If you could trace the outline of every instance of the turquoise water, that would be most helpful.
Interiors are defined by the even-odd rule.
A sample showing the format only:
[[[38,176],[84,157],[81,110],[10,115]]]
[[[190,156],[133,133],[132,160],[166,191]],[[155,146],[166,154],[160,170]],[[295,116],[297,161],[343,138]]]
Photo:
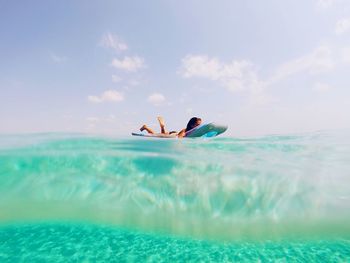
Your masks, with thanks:
[[[78,262],[195,261],[210,262],[253,261],[308,262],[313,261],[350,262],[350,142],[350,136],[346,133],[334,132],[298,135],[245,138],[186,139],[122,138],[68,134],[0,135],[0,262]]]

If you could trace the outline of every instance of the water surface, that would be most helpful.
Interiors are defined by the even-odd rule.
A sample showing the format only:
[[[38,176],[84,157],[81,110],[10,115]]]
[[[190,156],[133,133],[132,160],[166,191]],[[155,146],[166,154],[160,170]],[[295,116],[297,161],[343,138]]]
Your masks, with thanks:
[[[290,260],[315,261],[349,261],[350,215],[350,136],[341,132],[280,136],[268,136],[252,138],[176,139],[134,138],[120,138],[73,134],[1,135],[0,143],[0,260],[10,262],[19,260],[64,262],[68,260],[100,262],[113,260],[138,261],[142,258],[155,262],[163,261],[258,261]]]

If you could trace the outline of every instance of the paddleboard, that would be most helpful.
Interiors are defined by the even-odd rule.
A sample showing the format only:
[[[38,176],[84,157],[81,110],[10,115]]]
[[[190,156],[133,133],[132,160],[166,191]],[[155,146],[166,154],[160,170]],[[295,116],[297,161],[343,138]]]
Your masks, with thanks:
[[[176,138],[177,136],[177,134],[176,133],[172,134],[160,134],[162,133],[156,134],[150,134],[138,133],[134,133],[133,131],[132,135],[135,136],[145,137],[162,138]]]
[[[227,130],[228,127],[224,125],[220,125],[215,123],[208,123],[196,127],[193,129],[187,132],[185,137],[193,138],[198,137],[214,137],[219,135],[223,133]],[[147,134],[138,132],[136,133],[132,133],[133,136],[149,137],[158,138],[176,138],[177,134],[176,133],[172,134],[163,134],[159,133],[155,134]]]
[[[228,127],[226,125],[222,125],[214,123],[207,123],[209,124],[205,124],[198,126],[187,132],[186,133],[186,137],[192,138],[199,137],[214,137],[219,135],[223,133],[227,130]]]

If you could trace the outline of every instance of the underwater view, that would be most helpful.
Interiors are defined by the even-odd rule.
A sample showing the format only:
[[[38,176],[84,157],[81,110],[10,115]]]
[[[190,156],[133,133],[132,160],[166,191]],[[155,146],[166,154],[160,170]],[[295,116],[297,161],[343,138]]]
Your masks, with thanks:
[[[54,133],[17,135],[0,135],[0,262],[236,262],[350,262],[350,136],[345,132],[321,132],[296,135],[276,135],[245,138],[175,139],[99,136],[95,135]]]

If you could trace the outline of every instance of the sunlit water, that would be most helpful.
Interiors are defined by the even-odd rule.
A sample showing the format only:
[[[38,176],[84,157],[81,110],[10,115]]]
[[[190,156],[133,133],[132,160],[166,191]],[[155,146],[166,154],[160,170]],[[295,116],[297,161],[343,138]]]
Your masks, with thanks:
[[[350,137],[347,133],[334,132],[284,136],[268,136],[255,138],[173,139],[120,138],[67,134],[0,135],[0,262],[110,262],[211,261],[215,262],[246,261],[295,261],[306,262],[315,261],[346,262],[350,260]]]

